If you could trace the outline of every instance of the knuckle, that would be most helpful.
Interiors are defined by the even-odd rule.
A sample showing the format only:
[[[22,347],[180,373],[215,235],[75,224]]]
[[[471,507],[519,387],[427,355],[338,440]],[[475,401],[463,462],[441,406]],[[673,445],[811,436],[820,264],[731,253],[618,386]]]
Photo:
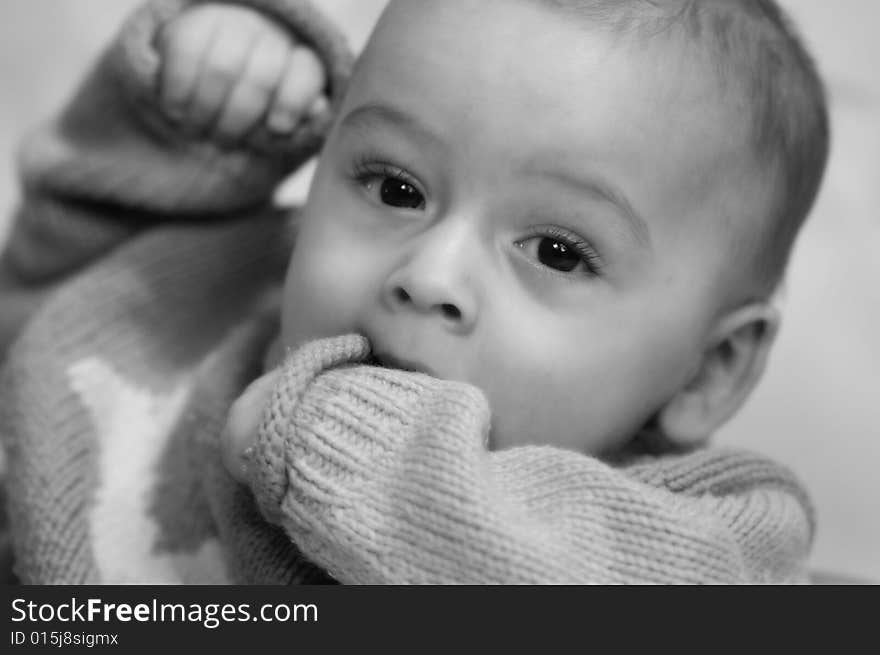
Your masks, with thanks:
[[[158,44],[170,52],[182,55],[198,54],[198,44],[204,42],[205,26],[202,21],[196,20],[191,16],[185,14],[179,18],[171,22],[160,31]]]
[[[252,31],[258,27],[263,19],[261,15],[255,10],[246,6],[232,5],[226,5],[217,14],[219,24],[224,29],[232,31]]]
[[[231,78],[239,76],[242,72],[248,56],[247,43],[246,39],[234,38],[236,39],[222,39],[217,41],[204,61],[204,73],[217,78]]]
[[[305,100],[300,98],[300,94],[284,93],[276,96],[272,109],[272,113],[277,114],[285,114],[298,115],[305,106]]]
[[[222,132],[231,133],[235,133],[250,126],[250,125],[260,113],[260,108],[246,101],[242,101],[226,107],[221,118],[218,123],[218,130]]]
[[[248,116],[261,113],[265,110],[267,104],[264,98],[257,97],[251,94],[244,94],[240,97],[235,99],[229,108],[230,112],[240,116],[244,115]]]
[[[250,80],[256,87],[272,87],[278,84],[286,62],[286,50],[267,43],[260,43],[257,48],[253,57],[248,71]]]
[[[170,29],[163,32],[163,36],[159,42],[161,53],[166,58],[172,58],[176,60],[188,58],[194,56],[193,40],[182,37],[179,31]]]
[[[317,95],[305,92],[300,89],[289,90],[289,88],[286,92],[278,95],[276,101],[276,105],[278,109],[296,114],[302,113]]]
[[[215,103],[208,102],[204,96],[196,95],[192,100],[189,107],[187,117],[189,122],[195,126],[202,126],[212,119],[216,112],[217,108]]]
[[[274,93],[279,83],[277,77],[271,75],[270,71],[255,72],[244,82],[253,103],[265,103],[268,97]]]
[[[170,50],[166,53],[165,60],[166,69],[171,73],[171,77],[176,78],[182,77],[181,72],[187,70],[193,69],[197,67],[199,62],[199,54],[188,46],[183,48]]]
[[[226,81],[234,78],[239,74],[240,66],[237,60],[231,57],[220,56],[216,57],[209,57],[205,62],[202,75],[212,81]]]
[[[322,81],[326,76],[323,62],[313,50],[303,48],[306,54],[303,59],[303,64],[311,76],[318,81]]]
[[[301,75],[311,76],[316,78],[323,77],[323,66],[321,61],[312,49],[304,46],[298,46],[293,48],[289,56],[290,66],[296,68]]]
[[[312,68],[293,63],[287,70],[283,84],[282,97],[285,102],[299,105],[308,102],[321,93],[323,86],[323,78]]]

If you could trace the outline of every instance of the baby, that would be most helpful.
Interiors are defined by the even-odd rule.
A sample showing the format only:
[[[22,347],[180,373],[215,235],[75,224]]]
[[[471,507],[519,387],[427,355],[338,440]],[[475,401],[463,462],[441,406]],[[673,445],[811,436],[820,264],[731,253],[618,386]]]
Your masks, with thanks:
[[[392,0],[354,69],[332,28],[306,4],[289,0],[250,0],[249,6],[155,1],[135,18],[58,123],[24,150],[25,203],[4,260],[6,292],[28,309],[49,286],[59,289],[26,326],[9,354],[4,381],[4,434],[10,450],[9,499],[20,576],[31,582],[313,582],[330,578],[344,583],[479,582],[803,582],[814,520],[805,494],[789,472],[755,455],[705,447],[710,435],[742,406],[763,372],[780,320],[770,300],[820,183],[829,145],[823,88],[805,52],[771,1]],[[316,150],[326,134],[308,200],[286,223],[269,204],[277,183]],[[62,528],[46,523],[71,492],[77,499]],[[35,501],[33,489],[71,466],[77,470]],[[80,536],[46,555],[64,532]],[[279,301],[276,283],[293,248]]]

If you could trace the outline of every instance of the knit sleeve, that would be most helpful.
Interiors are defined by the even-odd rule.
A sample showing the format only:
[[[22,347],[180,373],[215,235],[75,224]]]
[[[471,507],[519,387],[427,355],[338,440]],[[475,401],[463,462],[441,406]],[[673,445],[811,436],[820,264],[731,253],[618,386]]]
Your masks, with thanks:
[[[238,0],[280,21],[298,40],[311,45],[327,67],[330,105],[325,112],[303,121],[291,134],[283,137],[259,129],[236,149],[222,148],[212,142],[185,137],[158,109],[156,82],[160,59],[153,45],[160,27],[198,0],[153,0],[134,13],[94,66],[62,113],[25,139],[18,157],[23,200],[16,212],[8,242],[0,257],[0,298],[8,310],[0,320],[0,351],[24,316],[30,313],[48,288],[151,225],[173,221],[201,221],[238,215],[269,206],[278,183],[318,151],[344,90],[353,59],[342,36],[305,0]]]
[[[449,583],[741,583],[801,581],[811,538],[811,514],[796,481],[780,468],[752,455],[721,450],[639,462],[627,467],[613,467],[589,456],[550,447],[523,447],[492,453],[485,447],[491,416],[483,394],[471,386],[367,365],[370,345],[361,337],[344,337],[311,344],[289,356],[261,426],[253,461],[253,488],[265,517],[282,526],[305,554],[341,582],[362,584]]]

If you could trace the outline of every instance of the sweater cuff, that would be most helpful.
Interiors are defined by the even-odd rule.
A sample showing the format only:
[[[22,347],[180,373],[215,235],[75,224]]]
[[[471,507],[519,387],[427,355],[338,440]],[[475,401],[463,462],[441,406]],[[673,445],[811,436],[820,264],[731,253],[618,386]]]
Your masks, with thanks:
[[[246,6],[263,13],[280,22],[290,33],[294,39],[312,47],[327,71],[328,85],[325,91],[330,102],[328,108],[319,114],[303,121],[291,135],[278,135],[266,129],[258,129],[248,138],[248,147],[255,152],[297,165],[318,151],[342,101],[355,59],[343,34],[307,0],[212,0]],[[122,35],[114,46],[117,51],[112,59],[116,64],[119,78],[132,100],[144,107],[155,106],[155,90],[161,62],[154,46],[157,32],[168,22],[190,7],[203,3],[207,0],[152,0],[133,15],[123,28]],[[161,117],[153,116],[147,119],[168,131],[175,129]]]
[[[301,401],[319,375],[331,369],[365,361],[370,356],[370,346],[366,338],[355,334],[341,337],[312,342],[288,355],[282,367],[281,375],[258,429],[257,443],[251,456],[249,469],[252,473],[251,486],[261,511],[270,522],[279,523],[279,507],[288,489],[288,476],[290,425]]]
[[[387,508],[388,482],[400,478],[404,459],[427,447],[432,453],[418,455],[425,466],[434,466],[433,455],[445,462],[447,448],[457,453],[456,457],[469,458],[486,451],[490,416],[488,404],[482,392],[470,385],[437,379],[427,375],[369,365],[370,347],[366,338],[353,335],[309,343],[288,357],[260,427],[250,469],[253,473],[252,487],[266,519],[280,524],[285,503],[296,506],[301,520],[308,522],[327,511],[356,505]]]

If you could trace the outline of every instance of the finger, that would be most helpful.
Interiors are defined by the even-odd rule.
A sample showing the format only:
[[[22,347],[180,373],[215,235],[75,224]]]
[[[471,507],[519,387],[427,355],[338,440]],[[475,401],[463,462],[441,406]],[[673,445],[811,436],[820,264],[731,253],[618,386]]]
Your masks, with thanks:
[[[253,31],[242,32],[229,25],[219,27],[206,54],[202,60],[197,83],[187,108],[187,123],[197,131],[204,133],[210,130],[223,106],[228,94],[247,63],[256,35]]]
[[[240,482],[246,482],[248,477],[247,464],[247,451],[256,444],[257,433],[263,412],[270,399],[280,373],[280,369],[276,369],[253,382],[233,404],[230,409],[221,444],[221,453],[224,464],[231,475]]]
[[[222,140],[237,141],[253,128],[267,111],[275,91],[283,75],[289,48],[287,39],[271,35],[261,39],[251,51],[249,58],[241,75],[228,97],[217,121],[215,129],[216,136]]]
[[[166,113],[173,118],[182,118],[188,101],[195,87],[199,73],[203,56],[207,52],[217,26],[216,21],[179,21],[171,25],[161,33],[158,45],[161,55],[161,68],[159,76],[160,102]]]
[[[304,47],[294,47],[288,57],[287,66],[267,118],[267,124],[270,130],[281,133],[288,133],[294,129],[298,123],[320,97],[326,84],[326,78],[323,65],[311,49]]]

